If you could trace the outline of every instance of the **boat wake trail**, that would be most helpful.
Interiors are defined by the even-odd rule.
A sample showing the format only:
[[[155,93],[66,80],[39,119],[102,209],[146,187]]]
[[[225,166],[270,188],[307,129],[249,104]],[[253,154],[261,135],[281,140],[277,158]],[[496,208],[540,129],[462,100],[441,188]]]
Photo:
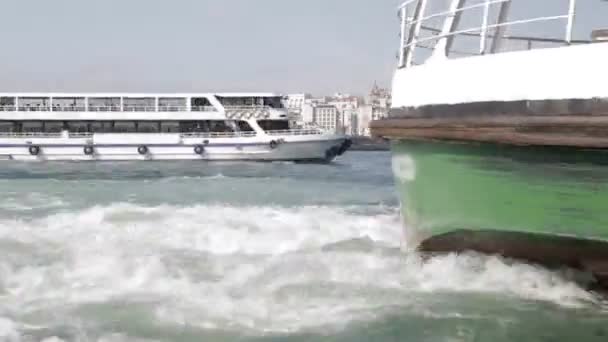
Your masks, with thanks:
[[[453,317],[474,317],[479,307],[439,308],[436,298],[445,293],[460,293],[500,304],[503,298],[518,297],[525,302],[582,307],[600,305],[599,300],[562,274],[527,265],[511,263],[496,257],[446,255],[423,261],[416,256],[403,253],[399,217],[397,209],[375,208],[302,206],[296,207],[196,205],[192,206],[146,206],[122,203],[69,212],[52,213],[44,217],[18,220],[0,219],[0,248],[5,256],[0,261],[0,341],[41,340],[52,337],[65,340],[90,339],[137,340],[143,328],[161,330],[168,340],[184,331],[224,333],[237,330],[239,334],[277,334],[340,328],[347,324],[373,321],[383,316],[407,312],[422,318]],[[117,330],[123,335],[112,335]]]

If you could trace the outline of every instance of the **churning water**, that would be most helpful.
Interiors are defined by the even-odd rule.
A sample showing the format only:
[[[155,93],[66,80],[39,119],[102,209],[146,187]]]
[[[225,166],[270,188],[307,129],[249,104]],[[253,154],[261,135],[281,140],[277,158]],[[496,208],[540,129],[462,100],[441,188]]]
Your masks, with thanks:
[[[0,172],[0,341],[315,341],[503,341],[608,340],[608,307],[599,297],[576,285],[566,272],[554,272],[493,257],[473,255],[447,255],[424,261],[401,251],[404,245],[388,153],[352,152],[331,165],[212,163],[3,164]]]

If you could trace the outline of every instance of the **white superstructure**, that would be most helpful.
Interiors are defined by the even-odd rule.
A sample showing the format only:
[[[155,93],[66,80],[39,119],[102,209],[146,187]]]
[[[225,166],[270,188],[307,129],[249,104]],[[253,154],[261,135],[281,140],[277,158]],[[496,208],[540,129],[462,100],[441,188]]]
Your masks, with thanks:
[[[608,79],[608,45],[601,34],[604,30],[592,31],[594,23],[589,13],[593,13],[603,26],[608,15],[608,3],[597,0],[578,1],[571,0],[538,1],[522,0],[407,0],[400,6],[401,30],[399,65],[394,77],[392,89],[392,109],[411,108],[435,105],[542,100],[608,98],[608,87],[602,86],[602,81]]]
[[[90,94],[68,93],[0,93],[0,160],[27,160],[31,161],[64,160],[94,161],[99,160],[256,160],[265,161],[283,160],[294,161],[330,161],[347,150],[351,143],[343,135],[327,134],[316,128],[291,129],[281,96],[269,93],[166,94],[148,94],[98,93]]]

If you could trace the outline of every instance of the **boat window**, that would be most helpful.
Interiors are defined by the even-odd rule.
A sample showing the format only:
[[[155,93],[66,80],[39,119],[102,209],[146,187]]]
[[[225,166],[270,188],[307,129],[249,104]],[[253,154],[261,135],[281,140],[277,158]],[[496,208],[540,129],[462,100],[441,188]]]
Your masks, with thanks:
[[[104,133],[112,133],[114,129],[114,122],[110,121],[96,121],[90,123],[90,128],[89,128],[91,132]]]
[[[14,132],[16,131],[16,127],[15,122],[9,121],[0,121],[0,132]]]
[[[50,111],[50,97],[21,97],[18,99],[19,105],[19,111]]]
[[[179,131],[184,133],[203,132],[208,132],[208,128],[206,131],[202,124],[200,123],[202,122],[194,121],[183,121],[179,122]]]
[[[226,97],[216,96],[222,105],[230,107],[241,107],[245,106],[248,107],[255,106],[259,106],[263,105],[263,98],[259,97],[260,98],[252,97]]]
[[[42,131],[46,133],[60,133],[63,129],[64,131],[64,122],[62,121],[45,121],[47,122],[43,122],[43,126]]]
[[[165,122],[161,122],[161,132],[164,133],[179,133],[180,131],[180,126],[179,122],[175,121],[171,122],[172,121],[163,121]]]
[[[136,125],[137,124],[133,121],[115,121],[114,123],[113,132],[116,133],[133,133],[137,132]]]
[[[247,121],[244,121],[240,120],[242,121],[237,121],[237,124],[239,131],[244,132],[253,132],[254,130],[249,124]]]
[[[156,121],[139,121],[141,122],[137,122],[137,131],[140,133],[158,133],[159,131],[160,122]]]
[[[199,97],[195,98],[191,98],[191,110],[194,111],[215,111],[215,109],[210,102],[208,98],[204,97]]]
[[[20,131],[25,132],[40,132],[44,131],[42,129],[43,125],[41,121],[25,121],[21,123],[21,127]]]
[[[164,97],[166,98],[158,98],[158,111],[165,112],[178,112],[187,111],[187,98],[170,98]]]
[[[0,97],[0,111],[15,111],[16,102],[16,98],[14,97]]]
[[[225,132],[234,132],[234,128],[230,127],[229,123],[225,121],[216,120],[208,122],[210,123],[210,132],[218,133]]]
[[[282,101],[282,97],[274,96],[276,97],[265,97],[264,100],[264,105],[268,106],[272,108],[279,109],[284,108],[283,102]]]
[[[71,112],[80,111],[85,111],[85,97],[65,97],[63,98],[53,98],[52,111],[59,111],[63,112],[67,111]]]
[[[287,130],[289,129],[289,122],[285,120],[258,120],[258,125],[265,131]]]
[[[151,97],[134,98],[125,97],[123,100],[123,110],[127,112],[152,112],[156,111],[155,98]]]
[[[121,106],[121,102],[120,97],[94,97],[88,99],[88,103],[89,111],[100,112],[107,112],[111,111],[116,112],[120,111]]]
[[[85,121],[68,121],[67,123],[66,121],[66,126],[69,131],[69,132],[80,133],[84,133],[89,132],[89,123]]]

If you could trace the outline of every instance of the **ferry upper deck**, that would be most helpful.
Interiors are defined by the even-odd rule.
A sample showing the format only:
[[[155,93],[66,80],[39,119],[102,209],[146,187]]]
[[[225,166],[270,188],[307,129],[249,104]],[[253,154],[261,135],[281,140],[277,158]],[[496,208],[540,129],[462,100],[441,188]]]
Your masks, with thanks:
[[[241,108],[262,108],[278,110],[284,110],[281,96],[273,93],[213,93],[203,94],[199,93],[165,94],[131,93],[0,93],[0,112],[150,112],[215,112]]]

